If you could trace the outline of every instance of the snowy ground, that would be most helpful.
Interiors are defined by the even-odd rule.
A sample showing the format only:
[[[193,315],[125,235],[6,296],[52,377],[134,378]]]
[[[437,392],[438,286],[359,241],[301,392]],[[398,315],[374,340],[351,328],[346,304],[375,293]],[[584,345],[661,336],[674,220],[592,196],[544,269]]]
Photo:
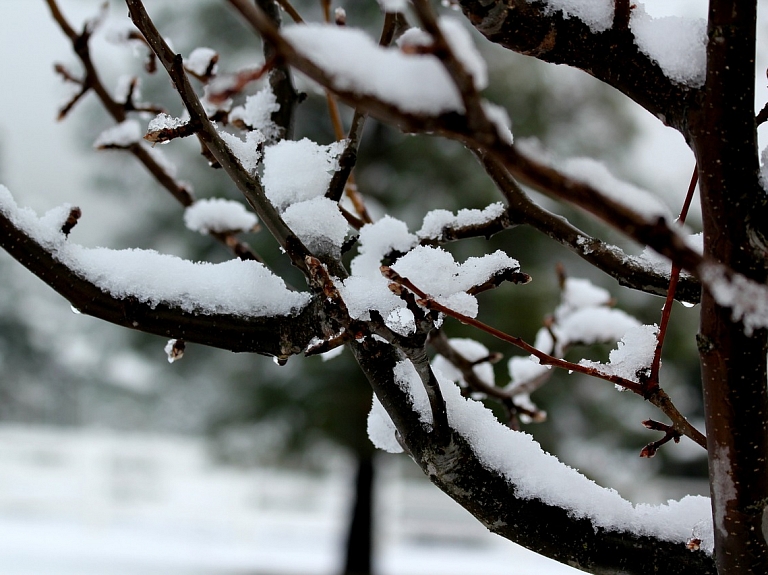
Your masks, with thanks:
[[[238,469],[215,464],[202,440],[158,435],[127,435],[103,431],[0,426],[0,571],[5,575],[139,575],[317,574],[336,573],[340,565],[350,468],[342,459],[325,471],[312,474],[273,469]],[[407,478],[398,459],[388,459],[378,487],[377,572],[382,574],[413,575],[482,573],[490,575],[563,574],[577,572],[539,557],[488,532],[463,510],[428,483]]]

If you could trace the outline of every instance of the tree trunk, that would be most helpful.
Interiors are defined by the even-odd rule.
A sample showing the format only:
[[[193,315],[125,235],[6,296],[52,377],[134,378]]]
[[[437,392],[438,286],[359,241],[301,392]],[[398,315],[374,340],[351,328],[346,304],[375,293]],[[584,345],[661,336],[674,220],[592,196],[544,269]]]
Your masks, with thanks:
[[[358,455],[355,485],[355,500],[352,510],[347,539],[344,575],[369,575],[372,571],[373,507],[373,498],[374,468],[372,455]]]
[[[710,485],[715,531],[716,562],[720,574],[768,573],[768,546],[763,529],[768,490],[768,399],[766,361],[768,339],[765,329],[747,333],[742,323],[732,319],[732,310],[720,306],[706,288],[702,296],[699,341],[708,443]],[[759,183],[755,116],[753,111],[756,3],[739,0],[711,0],[709,15],[708,71],[701,110],[692,120],[693,142],[699,168],[705,255],[760,283],[766,280],[766,260],[761,228],[765,207],[765,192]]]

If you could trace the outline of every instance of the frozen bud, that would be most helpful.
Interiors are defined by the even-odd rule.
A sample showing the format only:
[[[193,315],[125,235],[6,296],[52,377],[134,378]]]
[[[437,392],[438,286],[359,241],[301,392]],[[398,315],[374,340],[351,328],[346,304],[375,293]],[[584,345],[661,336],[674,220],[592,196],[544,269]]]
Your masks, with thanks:
[[[182,359],[185,349],[185,343],[183,339],[170,339],[163,350],[167,353],[168,363],[172,363],[178,360]]]
[[[346,12],[342,7],[337,7],[334,12],[335,23],[340,26],[346,25]]]

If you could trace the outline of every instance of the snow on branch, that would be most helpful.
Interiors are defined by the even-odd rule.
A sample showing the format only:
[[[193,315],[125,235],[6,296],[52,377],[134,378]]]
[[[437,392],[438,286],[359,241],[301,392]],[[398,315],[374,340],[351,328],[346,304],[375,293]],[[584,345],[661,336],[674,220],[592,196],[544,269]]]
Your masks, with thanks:
[[[711,554],[714,542],[709,498],[688,495],[679,501],[671,501],[664,505],[631,504],[612,489],[603,488],[541,449],[540,445],[527,433],[512,430],[500,423],[491,411],[477,401],[462,396],[459,388],[438,371],[437,376],[446,403],[450,427],[464,439],[485,468],[505,478],[519,499],[536,499],[548,505],[565,509],[572,518],[587,519],[596,528],[652,537],[685,545],[695,534],[702,540],[701,549]],[[415,368],[407,360],[397,364],[394,377],[397,384],[407,396],[423,425],[428,427],[432,420],[428,398]],[[369,435],[376,446],[389,451],[402,451],[393,433],[394,427],[378,400],[374,400],[368,423]]]
[[[281,33],[299,55],[327,73],[336,90],[370,97],[395,107],[407,113],[417,114],[438,115],[448,112],[462,112],[463,103],[456,87],[437,57],[428,53],[408,53],[396,48],[384,48],[362,31],[351,28],[316,24],[288,27]],[[470,54],[466,60],[472,63],[475,80],[481,89],[487,81],[487,71],[465,30],[454,21],[446,20],[443,25],[458,46]],[[407,35],[404,39],[404,46],[412,46]]]
[[[705,46],[702,42],[700,22],[682,19],[653,19],[643,14],[643,5],[636,1],[630,11],[630,30],[620,22],[613,26],[614,0],[547,0],[543,2],[489,0],[456,0],[472,24],[492,42],[514,51],[535,57],[543,61],[573,66],[620,90],[663,121],[685,133],[689,128],[685,115],[699,95],[705,56]]]
[[[232,260],[219,264],[197,263],[149,250],[113,250],[105,248],[88,248],[69,242],[62,229],[70,213],[70,206],[64,206],[51,210],[40,219],[32,210],[18,207],[7,188],[0,186],[0,212],[14,228],[45,248],[54,260],[62,264],[75,275],[94,285],[114,299],[134,299],[153,308],[159,305],[178,308],[188,313],[207,314],[224,314],[243,317],[294,315],[310,302],[310,294],[288,290],[282,279],[274,275],[262,264],[254,261]]]

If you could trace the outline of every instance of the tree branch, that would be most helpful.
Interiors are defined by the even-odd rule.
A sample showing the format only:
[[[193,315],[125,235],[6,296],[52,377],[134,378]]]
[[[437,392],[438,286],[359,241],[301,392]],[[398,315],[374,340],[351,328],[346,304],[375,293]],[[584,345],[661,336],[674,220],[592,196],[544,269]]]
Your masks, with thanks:
[[[0,246],[25,267],[66,299],[79,312],[124,327],[169,338],[174,338],[237,352],[250,352],[284,358],[301,353],[313,338],[323,336],[322,325],[317,319],[322,298],[316,298],[296,316],[244,317],[227,314],[204,314],[188,312],[178,307],[161,304],[153,306],[133,298],[118,299],[107,293],[58,260],[42,245],[24,233],[0,209]]]
[[[267,198],[259,180],[247,172],[236,157],[223,141],[208,117],[198,97],[192,88],[185,72],[181,56],[174,53],[159,33],[145,10],[141,0],[126,0],[131,19],[146,39],[149,45],[170,76],[190,116],[191,120],[199,125],[198,135],[243,194],[260,219],[290,257],[295,266],[306,272],[305,258],[311,254],[284,222],[277,211]],[[266,18],[260,10],[260,15]]]
[[[677,84],[666,77],[659,66],[639,50],[629,29],[621,26],[595,33],[577,17],[564,17],[561,11],[551,9],[544,3],[525,0],[458,0],[463,12],[474,26],[490,41],[516,52],[535,57],[540,60],[557,64],[565,64],[582,70],[622,92],[667,124],[687,134],[688,110],[698,104],[702,90]],[[620,6],[624,0],[616,0]]]
[[[632,533],[620,528],[610,531],[585,518],[575,518],[566,510],[534,498],[527,499],[520,496],[513,482],[485,464],[466,439],[454,431],[447,446],[437,446],[413,409],[410,396],[394,379],[393,371],[398,359],[392,346],[371,338],[350,341],[353,353],[383,406],[395,424],[402,444],[432,482],[471,513],[491,531],[548,557],[592,573],[626,573],[632,575],[656,575],[661,572],[676,575],[699,575],[715,573],[713,558],[702,552],[690,552],[683,543],[674,543]]]

